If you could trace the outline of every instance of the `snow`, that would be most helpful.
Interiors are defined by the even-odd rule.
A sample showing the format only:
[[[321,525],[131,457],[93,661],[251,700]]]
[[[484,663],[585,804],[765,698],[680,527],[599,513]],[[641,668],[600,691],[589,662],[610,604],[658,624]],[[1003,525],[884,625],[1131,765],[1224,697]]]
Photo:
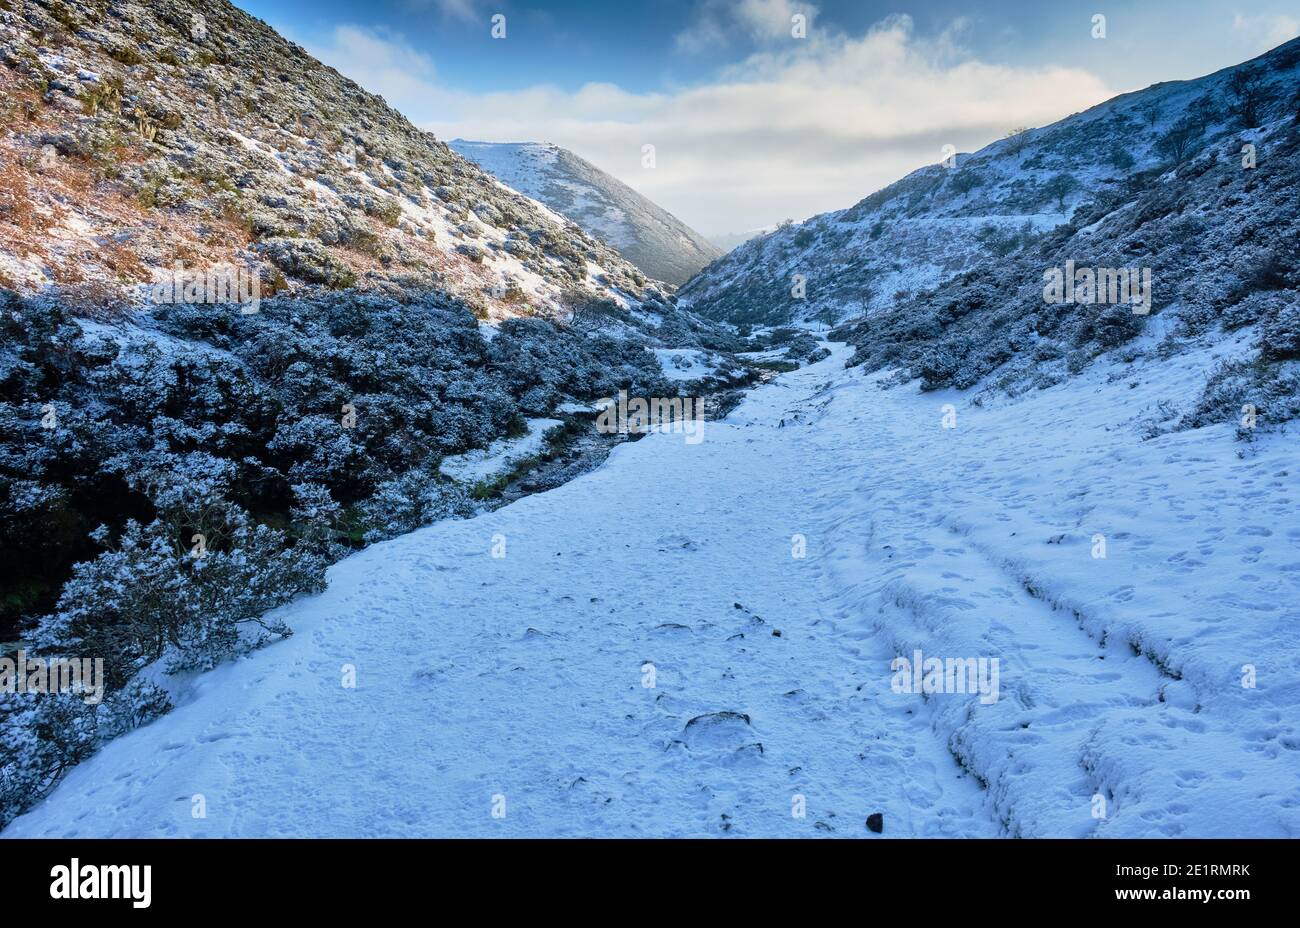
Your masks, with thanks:
[[[576,414],[595,413],[600,411],[604,407],[599,404],[570,401],[561,404],[556,407],[556,411],[562,414]]]
[[[286,164],[282,153],[271,146],[244,135],[232,129],[227,129],[230,135],[234,137],[245,149],[251,152],[263,155],[271,159],[283,174],[294,176],[293,170]]]
[[[581,217],[593,234],[617,248],[623,248],[636,243],[636,236],[624,211],[608,201],[608,194],[585,182],[572,178],[558,170],[559,152],[554,146],[540,143],[486,143],[455,139],[448,144],[459,154],[473,161],[509,189],[516,190],[540,203],[548,194],[555,195],[555,188],[563,189],[568,204],[567,213],[571,218]],[[563,217],[547,209],[562,223]]]
[[[673,382],[689,382],[708,376],[717,370],[716,358],[707,352],[696,349],[651,349],[659,362],[666,379]],[[680,358],[681,366],[677,363]]]
[[[1226,427],[1141,439],[1136,421],[1160,400],[1190,395],[1212,348],[1138,368],[1100,361],[1068,383],[1009,401],[881,388],[886,376],[843,367],[849,349],[836,345],[830,358],[761,386],[697,445],[666,433],[619,445],[603,466],[568,484],[469,520],[444,522],[362,551],[330,569],[328,591],[279,610],[295,636],[192,680],[173,713],[107,745],[4,836],[867,836],[865,816],[883,811],[885,836],[1295,836],[1300,833],[1295,659],[1300,650],[1300,520],[1296,519],[1294,434],[1261,435],[1245,458]],[[1000,699],[982,706],[977,695],[894,693],[890,661],[917,649],[934,656],[999,658]],[[1257,688],[1241,686],[1243,664],[1257,668]],[[190,817],[194,795],[205,796],[207,818]],[[792,557],[794,535],[806,539],[807,557]],[[944,404],[955,408],[956,428],[943,428]],[[356,668],[356,688],[341,686],[345,666]],[[1106,557],[1093,557],[1096,534],[1105,535]],[[1093,817],[1095,795],[1105,797],[1106,817]],[[803,796],[807,818],[790,814]]]
[[[615,248],[650,276],[679,286],[721,252],[668,213],[620,181],[574,155],[549,143],[494,143],[452,139],[448,147],[479,166],[506,189],[519,192],[548,207],[548,212],[563,224],[573,222],[589,234]]]
[[[33,258],[21,257],[12,253],[0,252],[0,274],[16,282],[24,282],[30,285],[40,286],[47,283],[49,279],[39,260]]]
[[[303,180],[304,186],[318,196],[326,200],[337,202],[342,202],[337,193],[329,187],[314,179],[307,178]]]
[[[564,423],[560,420],[545,418],[527,419],[527,434],[518,438],[504,438],[495,440],[487,449],[476,449],[466,453],[446,458],[441,462],[440,471],[458,481],[472,483],[508,473],[515,464],[542,451],[545,447],[547,434]]]

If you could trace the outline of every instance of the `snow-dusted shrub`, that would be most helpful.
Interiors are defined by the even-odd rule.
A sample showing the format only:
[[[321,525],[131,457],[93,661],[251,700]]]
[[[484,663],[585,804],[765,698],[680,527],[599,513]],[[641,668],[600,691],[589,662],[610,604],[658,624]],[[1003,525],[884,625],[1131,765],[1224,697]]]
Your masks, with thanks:
[[[1259,429],[1266,429],[1300,417],[1300,367],[1293,363],[1280,365],[1240,358],[1221,362],[1210,375],[1195,405],[1184,417],[1179,426],[1185,428],[1197,428],[1219,423],[1234,423],[1239,437],[1246,438]],[[1249,418],[1254,423],[1249,426],[1242,424]]]
[[[267,259],[285,273],[309,282],[340,289],[353,286],[356,282],[356,274],[337,260],[321,243],[312,239],[290,237],[283,235],[270,235],[263,238],[255,247]]]
[[[1135,313],[1130,305],[1106,303],[1078,307],[1079,312],[1075,334],[1075,345],[1082,345],[1092,341],[1103,351],[1112,349],[1124,344],[1139,334],[1142,330],[1144,317]]]
[[[986,178],[975,169],[964,167],[955,171],[949,183],[950,188],[957,194],[964,194],[986,183]]]
[[[684,316],[673,312],[669,312],[663,316],[661,324],[655,333],[657,338],[665,345],[676,347],[697,347],[699,342],[688,321]]]
[[[343,412],[340,416],[312,415],[283,423],[265,447],[273,457],[287,462],[287,478],[295,483],[313,482],[338,488],[348,498],[363,498],[374,485],[365,479],[370,464],[363,435],[358,434],[359,425],[349,429],[342,425]]]
[[[1076,349],[1068,354],[1066,358],[1067,371],[1071,374],[1077,374],[1083,371],[1093,359],[1093,355],[1087,351]]]
[[[1274,318],[1288,306],[1294,304],[1298,299],[1296,291],[1286,290],[1261,290],[1243,294],[1236,294],[1220,306],[1209,306],[1194,304],[1180,311],[1179,319],[1190,334],[1199,334],[1211,330],[1217,326],[1229,331],[1252,325],[1258,325]]]
[[[172,703],[163,689],[138,678],[95,705],[87,704],[82,695],[74,693],[35,694],[0,694],[0,828],[49,793],[67,771],[96,751],[102,744],[169,711]]]
[[[327,487],[314,483],[300,483],[291,488],[294,501],[290,511],[292,532],[299,548],[322,558],[327,562],[335,561],[346,552],[343,508],[331,496]]]
[[[39,622],[31,638],[39,650],[104,659],[110,686],[121,687],[136,669],[164,657],[169,670],[211,667],[232,656],[259,646],[273,636],[288,636],[290,629],[264,614],[303,593],[322,590],[325,564],[320,557],[290,547],[283,532],[255,522],[231,503],[219,511],[207,514],[211,538],[178,538],[163,519],[144,524],[131,520],[114,542],[105,528],[95,537],[110,548],[93,560],[76,565],[62,591],[56,611]]]
[[[0,694],[0,828],[48,793],[69,769],[93,753],[100,742],[97,711],[75,694],[34,695],[30,694]]]
[[[1293,285],[1297,278],[1295,258],[1295,243],[1286,247],[1273,247],[1254,254],[1242,277],[1239,287],[1235,295],[1239,298],[1256,292],[1281,290]]]
[[[962,364],[962,359],[948,344],[935,344],[923,349],[913,367],[915,372],[923,379],[921,390],[936,390],[950,385],[952,379]]]
[[[1023,241],[1021,232],[995,224],[990,223],[983,226],[975,236],[991,256],[999,258],[1005,257],[1014,252],[1022,246]]]
[[[1058,342],[1044,338],[1035,343],[1032,350],[1032,357],[1037,362],[1043,362],[1056,360],[1065,356],[1066,351]]]
[[[801,332],[798,336],[790,341],[786,347],[786,353],[788,357],[802,361],[807,364],[817,363],[830,355],[830,351],[821,346],[815,337],[805,332]]]
[[[358,507],[358,519],[365,542],[372,543],[401,534],[446,518],[469,516],[474,510],[473,504],[460,486],[442,477],[432,468],[411,470],[398,478],[380,485],[374,494]]]
[[[617,322],[627,318],[627,311],[621,308],[614,300],[580,288],[569,288],[561,297],[562,314],[560,320],[576,331],[584,333],[601,331],[614,327]],[[666,312],[671,308],[666,304],[654,307],[657,311]]]
[[[1289,299],[1273,301],[1267,307],[1272,311],[1260,321],[1258,343],[1261,359],[1265,361],[1284,361],[1300,359],[1300,296],[1293,291],[1289,295]]]
[[[502,324],[490,347],[490,369],[500,377],[511,394],[519,399],[521,409],[527,412],[541,412],[538,407],[524,404],[543,402],[547,396],[569,395],[581,399],[595,399],[616,394],[619,389],[626,389],[634,395],[667,395],[668,386],[663,379],[662,370],[655,356],[638,345],[606,337],[584,338],[549,321],[538,319],[512,319]]]
[[[1126,149],[1118,146],[1114,146],[1109,153],[1107,157],[1107,163],[1118,171],[1127,172],[1135,166],[1136,162],[1135,157]]]

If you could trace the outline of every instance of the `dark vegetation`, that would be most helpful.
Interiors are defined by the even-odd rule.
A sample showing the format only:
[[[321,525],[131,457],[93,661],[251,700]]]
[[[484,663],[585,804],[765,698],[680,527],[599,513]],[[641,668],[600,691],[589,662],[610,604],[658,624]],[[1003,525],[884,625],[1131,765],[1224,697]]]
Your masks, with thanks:
[[[104,324],[79,320],[54,298],[0,293],[0,637],[23,644],[30,654],[105,659],[109,696],[98,708],[72,696],[0,697],[0,824],[37,798],[100,742],[167,709],[166,692],[137,674],[150,665],[169,672],[205,668],[292,630],[263,616],[301,593],[322,590],[326,566],[350,550],[448,516],[469,515],[478,504],[470,492],[439,474],[440,458],[488,443],[568,399],[591,401],[626,389],[636,395],[668,394],[656,357],[634,342],[582,333],[540,318],[508,321],[487,341],[468,307],[435,294],[405,305],[379,295],[332,293],[264,301],[258,314],[242,315],[238,306],[163,305]]]

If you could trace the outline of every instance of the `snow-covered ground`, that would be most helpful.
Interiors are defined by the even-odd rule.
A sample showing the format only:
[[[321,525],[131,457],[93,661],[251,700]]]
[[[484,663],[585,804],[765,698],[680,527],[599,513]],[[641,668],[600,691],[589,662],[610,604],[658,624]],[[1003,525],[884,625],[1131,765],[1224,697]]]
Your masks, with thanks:
[[[503,438],[493,441],[488,448],[475,450],[443,459],[440,466],[440,471],[458,481],[470,483],[487,480],[507,472],[522,460],[537,455],[545,448],[547,435],[554,429],[563,425],[561,420],[546,418],[533,418],[526,420],[527,433],[517,438]]]
[[[687,382],[699,379],[718,372],[718,358],[708,352],[697,349],[651,349],[659,362],[664,375],[668,380],[676,382]]]
[[[444,522],[361,552],[331,569],[329,591],[283,610],[296,636],[196,679],[173,713],[106,746],[4,835],[380,836],[681,835],[868,836],[866,816],[883,812],[884,835],[1300,835],[1300,676],[1300,535],[1292,436],[1263,437],[1244,459],[1227,428],[1140,439],[1135,421],[1156,402],[1185,394],[1208,359],[1191,355],[1138,371],[1100,362],[1065,386],[977,407],[966,396],[879,389],[881,377],[843,368],[846,349],[758,389],[698,445],[667,433],[619,446],[602,467],[564,486],[467,521]],[[999,659],[999,696],[894,693],[891,660],[919,649],[927,656]],[[1242,687],[1243,665],[1254,666],[1256,687]],[[206,819],[191,815],[196,794],[206,800]],[[944,428],[945,404],[952,403],[956,428]]]

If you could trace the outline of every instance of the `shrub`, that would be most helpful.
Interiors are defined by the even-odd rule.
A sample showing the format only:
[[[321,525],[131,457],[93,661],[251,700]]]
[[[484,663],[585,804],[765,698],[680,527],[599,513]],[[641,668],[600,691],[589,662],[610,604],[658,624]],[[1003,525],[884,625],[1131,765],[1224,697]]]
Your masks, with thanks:
[[[1096,304],[1082,307],[1076,334],[1076,346],[1092,340],[1103,352],[1124,344],[1139,334],[1143,326],[1143,317],[1135,313],[1130,305],[1121,303],[1111,304]]]
[[[396,227],[399,223],[403,214],[402,208],[399,200],[392,197],[376,197],[366,201],[364,212],[378,219],[389,227]]]
[[[1189,158],[1193,150],[1193,146],[1202,133],[1202,127],[1191,119],[1184,119],[1173,126],[1156,141],[1156,150],[1175,165],[1181,165]]]
[[[116,45],[109,49],[108,53],[111,58],[129,67],[140,64],[143,60],[137,47],[132,45]]]
[[[290,548],[284,533],[252,522],[246,513],[227,503],[206,522],[218,546],[204,549],[196,539],[189,548],[162,519],[145,525],[129,520],[117,542],[95,560],[77,565],[60,598],[58,609],[39,623],[33,637],[40,651],[104,659],[111,688],[120,688],[134,671],[163,657],[169,671],[210,668],[224,660],[257,647],[274,636],[286,637],[291,630],[263,614],[303,593],[324,589],[324,560]],[[95,537],[108,544],[108,529],[103,527]]]
[[[67,771],[96,751],[104,742],[156,718],[172,708],[169,697],[158,685],[137,678],[95,706],[87,705],[79,694],[10,695],[0,694],[0,828],[49,793]]]
[[[409,471],[401,477],[383,484],[358,508],[357,519],[365,542],[372,543],[404,533],[445,518],[467,516],[474,510],[464,489],[438,474],[435,466]]]
[[[1300,359],[1300,302],[1293,297],[1291,301],[1274,305],[1275,313],[1261,321],[1258,340],[1258,345],[1261,359],[1272,362]]]
[[[925,347],[914,366],[915,371],[923,380],[921,388],[924,391],[940,389],[949,385],[953,376],[960,367],[961,360],[948,345],[939,344]]]

